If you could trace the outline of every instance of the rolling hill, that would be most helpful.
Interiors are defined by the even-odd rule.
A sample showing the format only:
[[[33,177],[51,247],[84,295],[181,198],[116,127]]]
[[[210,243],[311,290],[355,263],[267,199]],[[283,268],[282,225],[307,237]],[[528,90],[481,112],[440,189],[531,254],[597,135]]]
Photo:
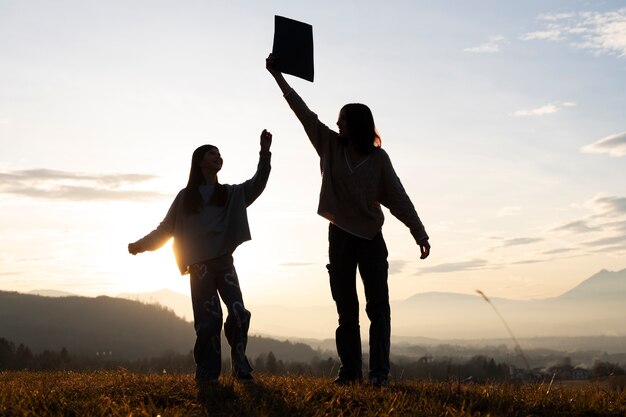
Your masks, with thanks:
[[[72,296],[51,297],[0,291],[0,337],[17,344],[24,344],[37,354],[45,349],[58,351],[65,347],[71,354],[90,356],[102,351],[111,352],[117,359],[133,359],[159,356],[168,350],[185,354],[193,348],[195,336],[192,324],[175,315],[172,311],[163,306],[146,304],[136,301],[101,296],[96,298]],[[326,353],[315,350],[306,344],[275,340],[267,337],[249,336],[248,345],[248,356],[252,358],[271,351],[279,358],[285,361],[300,361],[307,362]],[[227,358],[229,349],[223,336],[222,345],[224,354]]]

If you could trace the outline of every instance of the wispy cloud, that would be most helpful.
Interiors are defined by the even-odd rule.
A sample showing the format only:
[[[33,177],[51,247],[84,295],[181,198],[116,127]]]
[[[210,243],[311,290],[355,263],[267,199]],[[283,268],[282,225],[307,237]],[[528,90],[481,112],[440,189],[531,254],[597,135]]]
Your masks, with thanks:
[[[435,266],[423,268],[420,269],[420,273],[441,273],[450,272],[469,271],[474,270],[481,269],[485,268],[488,264],[487,260],[481,259],[476,259],[472,260],[440,264]]]
[[[489,39],[486,43],[473,47],[465,48],[464,51],[465,52],[480,54],[489,54],[498,53],[501,51],[500,46],[505,42],[505,38],[501,35],[496,35]]]
[[[554,30],[546,30],[531,32],[521,35],[520,39],[527,41],[534,40],[539,40],[558,41],[564,39],[560,30],[552,29]]]
[[[591,153],[608,153],[609,155],[619,157],[626,156],[626,131],[608,136],[588,145],[584,146],[581,150],[582,152]]]
[[[506,239],[502,241],[502,245],[506,247],[515,246],[525,245],[539,242],[545,240],[542,238],[514,238],[510,239]]]
[[[157,177],[150,175],[121,173],[123,174],[91,174],[45,169],[31,169],[0,172],[0,193],[23,196],[40,199],[79,201],[108,200],[149,200],[163,198],[164,194],[158,192],[123,188],[146,182]]]
[[[575,102],[556,102],[554,103],[550,103],[535,108],[518,110],[510,114],[515,117],[541,116],[552,114],[558,112],[564,108],[573,107],[577,106]]]
[[[625,247],[626,247],[626,235],[621,235],[619,236],[615,236],[607,237],[586,242],[585,245],[592,246]]]
[[[543,254],[555,254],[568,251],[580,250],[586,252],[609,252],[626,249],[626,197],[599,195],[583,204],[592,213],[584,218],[570,221],[552,228],[549,232],[568,233],[573,240],[566,248],[543,252]],[[576,239],[576,236],[582,236],[588,240],[584,241]]]
[[[516,265],[520,265],[533,264],[545,262],[550,261],[546,259],[528,259],[526,260],[522,260],[513,262],[512,264]]]
[[[538,17],[539,20],[550,21],[556,21],[565,19],[569,19],[575,17],[575,13],[555,13],[551,14],[540,14]]]
[[[398,274],[402,272],[406,266],[407,265],[411,263],[409,261],[401,260],[390,260],[389,263],[389,275]]]
[[[626,197],[610,196],[598,196],[587,203],[591,206],[599,213],[599,216],[604,217],[618,217],[626,215]]]
[[[592,226],[585,220],[575,220],[577,221],[572,221],[563,225],[553,228],[552,231],[567,232],[578,234],[582,233],[593,232],[601,229],[596,226]]]
[[[577,248],[573,247],[563,247],[561,248],[557,248],[549,250],[542,252],[542,254],[549,255],[554,255],[572,252],[577,250]]]
[[[551,14],[539,15],[538,20],[545,26],[537,31],[528,32],[521,35],[520,39],[527,41],[540,40],[545,40],[559,42],[568,42],[573,47],[589,50],[599,55],[612,55],[620,57],[626,57],[626,8],[605,12],[586,12]]]
[[[623,221],[619,221],[606,223],[603,226],[610,229],[620,232],[626,233],[626,220],[621,220]]]
[[[5,180],[30,181],[34,181],[38,182],[42,181],[65,180],[90,181],[111,186],[118,186],[127,183],[140,183],[157,178],[153,175],[137,174],[88,174],[54,170],[46,169],[31,169],[29,170],[20,170],[5,172],[0,172],[0,184]]]

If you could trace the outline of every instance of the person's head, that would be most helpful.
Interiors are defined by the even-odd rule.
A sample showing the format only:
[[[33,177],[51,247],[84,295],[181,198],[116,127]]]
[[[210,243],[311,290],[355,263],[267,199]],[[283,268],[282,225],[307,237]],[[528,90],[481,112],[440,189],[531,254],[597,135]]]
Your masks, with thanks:
[[[371,110],[366,105],[359,103],[351,103],[345,105],[340,111],[337,123],[340,137],[345,139],[355,147],[360,153],[368,154],[376,148],[381,146],[381,140],[376,128]]]
[[[216,146],[207,144],[199,147],[193,152],[190,173],[190,179],[191,181],[193,176],[194,183],[201,184],[204,180],[204,173],[210,174],[213,173],[217,174],[221,170],[223,163],[219,150]]]
[[[188,182],[186,188],[184,204],[188,212],[193,212],[198,211],[201,206],[202,198],[198,188],[201,185],[205,183],[205,174],[210,175],[215,175],[221,170],[223,163],[219,150],[216,146],[207,144],[199,147],[193,152]],[[225,187],[219,183],[216,176],[215,187],[215,191],[211,199],[210,204],[223,205],[225,198]]]

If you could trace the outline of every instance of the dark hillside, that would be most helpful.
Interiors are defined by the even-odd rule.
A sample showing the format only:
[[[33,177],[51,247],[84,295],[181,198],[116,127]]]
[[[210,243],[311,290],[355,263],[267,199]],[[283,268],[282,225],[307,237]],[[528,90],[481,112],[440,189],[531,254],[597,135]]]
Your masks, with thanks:
[[[186,352],[190,350],[194,337],[192,326],[163,307],[143,304],[127,300],[107,297],[90,298],[86,297],[71,297],[55,298],[9,292],[0,292],[0,337],[29,346],[35,353],[44,349],[59,350],[64,347],[73,354],[86,355],[94,355],[98,352],[111,352],[117,359],[132,359],[159,355],[168,350]]]
[[[175,315],[172,311],[158,305],[117,298],[103,297],[92,298],[75,296],[58,298],[0,291],[0,337],[17,344],[23,344],[37,354],[46,349],[58,351],[65,347],[72,355],[91,356],[104,352],[118,360],[156,357],[167,351],[186,353],[192,350],[195,337],[193,325]],[[248,341],[248,356],[252,358],[270,352],[283,361],[298,361],[307,362],[320,354],[304,343],[295,343],[263,337],[249,336]],[[229,348],[222,336],[222,349],[225,358],[229,356]]]

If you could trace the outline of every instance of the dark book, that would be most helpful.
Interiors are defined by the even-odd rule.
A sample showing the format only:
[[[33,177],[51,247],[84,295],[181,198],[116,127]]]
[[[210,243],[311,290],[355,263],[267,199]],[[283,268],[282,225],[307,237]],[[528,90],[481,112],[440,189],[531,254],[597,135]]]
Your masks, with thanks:
[[[273,44],[274,68],[283,73],[292,75],[313,82],[314,76],[313,43],[312,26],[308,24],[280,16],[275,16],[275,28]]]

